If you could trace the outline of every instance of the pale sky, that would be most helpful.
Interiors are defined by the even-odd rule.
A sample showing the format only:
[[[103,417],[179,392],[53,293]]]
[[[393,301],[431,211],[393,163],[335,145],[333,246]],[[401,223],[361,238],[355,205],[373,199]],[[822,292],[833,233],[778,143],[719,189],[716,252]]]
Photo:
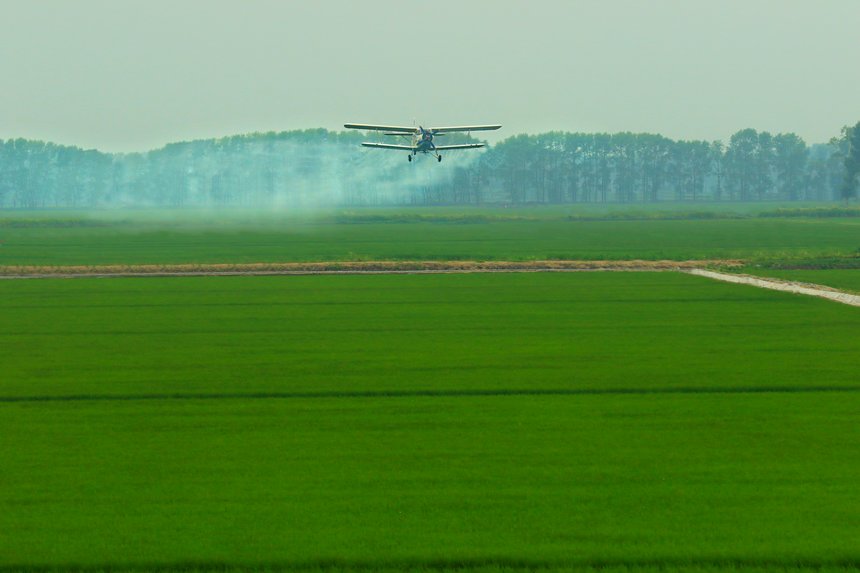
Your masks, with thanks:
[[[552,130],[659,133],[675,139],[728,139],[733,132],[748,127],[775,132],[795,132],[811,143],[824,142],[860,119],[860,0],[528,0],[0,0],[0,138],[24,137],[111,151],[143,151],[171,142],[252,132],[313,128],[341,129],[344,122],[434,125],[464,123],[501,123],[504,127],[490,139]]]

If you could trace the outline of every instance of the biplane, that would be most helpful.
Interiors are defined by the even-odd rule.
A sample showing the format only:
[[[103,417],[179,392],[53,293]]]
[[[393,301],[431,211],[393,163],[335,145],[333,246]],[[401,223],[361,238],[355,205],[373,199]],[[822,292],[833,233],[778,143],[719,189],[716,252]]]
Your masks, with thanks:
[[[433,137],[455,132],[487,131],[500,129],[501,125],[482,125],[437,127],[425,128],[420,126],[414,127],[361,124],[344,124],[344,128],[372,131],[380,131],[387,136],[398,136],[410,139],[410,145],[364,142],[360,145],[365,147],[405,151],[409,152],[407,159],[411,162],[418,153],[433,154],[440,163],[442,159],[440,151],[479,148],[484,147],[485,143],[470,143],[446,145],[436,145]]]

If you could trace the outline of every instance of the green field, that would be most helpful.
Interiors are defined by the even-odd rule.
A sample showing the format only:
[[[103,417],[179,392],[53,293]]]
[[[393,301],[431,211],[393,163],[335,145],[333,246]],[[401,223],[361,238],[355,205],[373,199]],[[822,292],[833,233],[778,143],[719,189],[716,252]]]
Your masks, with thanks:
[[[860,429],[859,310],[819,299],[728,284],[674,272],[542,273],[0,280],[0,572],[205,571],[429,572],[684,571],[855,571],[860,568]],[[751,263],[740,271],[859,290],[860,217],[811,210],[774,213],[785,204],[715,204],[693,213],[689,204],[518,208],[359,209],[300,214],[198,211],[0,212],[0,266],[395,260],[687,259],[742,258]]]
[[[0,355],[6,374],[2,396],[125,395],[172,393],[387,392],[422,390],[597,389],[737,388],[782,387],[799,385],[854,386],[857,380],[853,367],[860,352],[857,315],[834,303],[789,295],[777,296],[755,288],[731,287],[702,278],[672,273],[601,273],[545,274],[526,273],[497,275],[274,277],[8,281],[0,284],[3,340]]]
[[[38,280],[0,282],[0,569],[171,570],[561,570],[583,567],[613,570],[849,570],[860,564],[858,380],[860,312],[827,301],[717,282],[677,273],[529,273],[490,275],[259,277]]]
[[[257,399],[32,403],[3,404],[0,422],[5,440],[0,549],[4,564],[181,566],[186,563],[255,568],[341,564],[346,568],[480,564],[550,566],[558,564],[681,565],[857,565],[858,518],[856,393],[769,393],[638,396],[533,396],[312,399]]]
[[[525,209],[375,209],[322,212],[303,215],[251,212],[181,211],[8,213],[0,216],[0,265],[67,265],[169,263],[227,263],[353,260],[436,260],[667,259],[742,258],[751,260],[806,257],[855,257],[860,251],[860,217],[759,217],[777,206],[743,205],[735,212],[725,205],[711,206],[700,212],[685,212],[689,204],[654,207],[574,208],[565,207]]]

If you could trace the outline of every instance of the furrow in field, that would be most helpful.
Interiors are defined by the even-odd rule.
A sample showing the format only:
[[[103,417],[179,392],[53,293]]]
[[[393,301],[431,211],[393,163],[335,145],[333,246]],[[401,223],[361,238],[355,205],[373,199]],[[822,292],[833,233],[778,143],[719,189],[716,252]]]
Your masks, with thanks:
[[[447,390],[434,390],[430,389],[362,391],[315,392],[185,393],[108,394],[48,395],[18,396],[0,396],[0,403],[63,402],[107,401],[205,400],[298,399],[378,398],[443,397],[564,396],[690,394],[747,394],[839,392],[852,393],[860,392],[860,386],[778,386],[750,387],[709,388],[683,387],[645,388],[630,388],[536,389],[532,388]]]
[[[791,573],[851,572],[860,569],[860,558],[853,557],[832,559],[796,559],[737,557],[692,558],[542,560],[507,558],[419,559],[366,561],[339,559],[293,562],[255,562],[251,563],[221,562],[133,563],[129,564],[111,563],[83,566],[78,564],[65,566],[41,565],[0,565],[0,573],[101,573],[111,571],[126,573],[209,573],[229,571],[241,571],[337,573],[411,572],[430,573],[485,573],[492,572],[521,573],[567,573],[604,571],[608,573],[667,572],[679,571],[701,573],[748,571],[752,573],[776,572]]]

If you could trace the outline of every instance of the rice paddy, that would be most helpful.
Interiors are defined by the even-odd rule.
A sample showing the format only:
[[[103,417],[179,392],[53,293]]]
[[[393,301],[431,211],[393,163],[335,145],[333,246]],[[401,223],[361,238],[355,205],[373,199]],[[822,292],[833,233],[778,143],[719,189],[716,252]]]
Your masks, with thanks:
[[[495,260],[512,261],[566,259],[603,260],[648,259],[738,259],[753,260],[801,257],[854,257],[860,250],[860,217],[825,218],[815,217],[758,217],[745,212],[738,218],[714,219],[676,211],[632,213],[629,219],[613,219],[613,211],[572,214],[571,209],[475,210],[456,216],[446,209],[400,209],[310,215],[303,217],[245,211],[229,216],[181,211],[116,213],[62,214],[54,218],[23,213],[0,217],[0,265],[105,265],[201,263],[245,263],[333,261]]]
[[[0,571],[848,571],[860,567],[858,375],[860,312],[831,302],[669,272],[50,279],[0,282]],[[855,220],[791,220],[740,219],[691,221],[514,221],[467,223],[334,223],[310,233],[275,230],[150,230],[107,227],[2,227],[0,265],[216,262],[425,258],[527,260],[557,253],[675,256],[765,252],[851,256]]]

